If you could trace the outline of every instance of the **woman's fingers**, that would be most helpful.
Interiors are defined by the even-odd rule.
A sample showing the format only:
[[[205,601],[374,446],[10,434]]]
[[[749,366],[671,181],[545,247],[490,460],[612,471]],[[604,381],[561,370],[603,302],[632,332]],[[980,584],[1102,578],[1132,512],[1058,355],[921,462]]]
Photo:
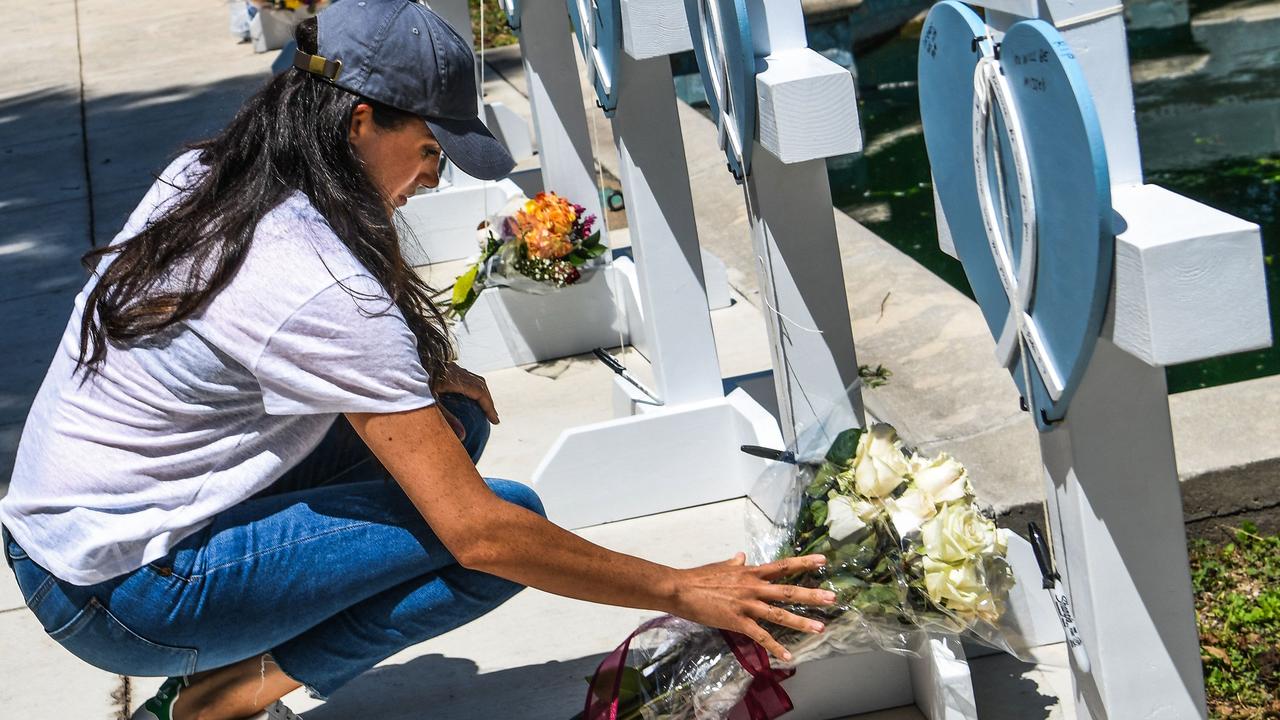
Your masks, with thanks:
[[[826,556],[819,554],[788,558],[760,565],[755,568],[757,574],[761,579],[772,580],[818,569],[826,564]]]
[[[836,602],[836,594],[830,591],[818,589],[804,588],[792,585],[775,585],[771,584],[766,586],[760,591],[761,599],[767,602],[778,602],[793,605],[830,606]]]
[[[761,626],[754,622],[747,622],[734,630],[748,637],[761,646],[771,655],[783,661],[791,661],[791,654]]]
[[[450,364],[444,377],[432,387],[435,394],[452,393],[459,394],[472,400],[477,403],[485,414],[490,423],[499,424],[500,420],[486,382],[482,376],[470,372],[455,364]]]
[[[821,622],[803,617],[787,611],[779,607],[761,602],[756,602],[749,607],[748,614],[756,620],[765,621],[780,626],[808,633],[819,633],[826,627]]]
[[[499,425],[500,421],[495,405],[484,378],[463,370],[470,376],[467,386],[467,395],[481,407],[490,423]]]

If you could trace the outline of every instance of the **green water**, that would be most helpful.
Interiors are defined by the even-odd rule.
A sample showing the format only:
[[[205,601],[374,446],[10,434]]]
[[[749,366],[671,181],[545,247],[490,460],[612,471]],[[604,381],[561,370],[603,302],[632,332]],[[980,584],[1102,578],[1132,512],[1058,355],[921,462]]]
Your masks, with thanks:
[[[1280,145],[1274,123],[1280,103],[1280,50],[1274,53],[1222,60],[1212,56],[1206,72],[1182,73],[1172,70],[1167,78],[1148,72],[1134,88],[1146,180],[1261,225],[1263,234],[1274,335],[1280,338],[1280,272],[1273,261],[1280,244]],[[960,263],[938,250],[931,186],[915,86],[917,41],[912,38],[896,38],[857,55],[860,108],[866,147],[863,154],[832,159],[828,164],[834,203],[962,292],[972,296]],[[1280,373],[1280,349],[1273,348],[1167,368],[1170,393]],[[1174,65],[1187,66],[1181,59],[1205,54],[1186,29],[1145,33],[1130,39],[1135,62],[1170,60]]]

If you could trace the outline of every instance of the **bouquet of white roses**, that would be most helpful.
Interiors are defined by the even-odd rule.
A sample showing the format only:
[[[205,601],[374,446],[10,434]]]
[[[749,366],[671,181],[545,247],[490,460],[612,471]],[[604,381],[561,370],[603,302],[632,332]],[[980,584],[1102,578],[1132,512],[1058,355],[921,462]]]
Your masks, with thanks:
[[[760,647],[744,647],[745,638],[674,618],[662,618],[645,626],[601,666],[593,681],[582,718],[596,720],[616,711],[616,718],[724,718],[744,702],[751,717],[775,717],[791,707],[766,693],[796,665],[828,655],[870,647],[914,655],[929,632],[957,634],[1011,651],[1002,619],[1014,577],[1006,558],[1006,531],[997,529],[991,516],[978,508],[966,468],[944,452],[932,458],[906,448],[891,425],[879,424],[867,430],[849,429],[839,434],[820,461],[779,463],[761,482],[786,489],[781,514],[750,529],[758,545],[756,561],[820,553],[828,557],[825,567],[779,581],[787,584],[832,590],[838,599],[831,607],[785,606],[791,612],[822,621],[827,629],[818,636],[772,625],[767,628],[793,655],[789,666],[771,665]]]

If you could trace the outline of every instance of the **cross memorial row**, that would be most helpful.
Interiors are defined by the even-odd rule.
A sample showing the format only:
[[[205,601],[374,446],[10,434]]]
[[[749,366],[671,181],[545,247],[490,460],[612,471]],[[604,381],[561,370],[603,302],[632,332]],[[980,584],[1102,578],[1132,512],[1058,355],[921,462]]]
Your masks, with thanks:
[[[1267,346],[1271,341],[1257,226],[1142,182],[1121,6],[1108,0],[979,0],[971,6],[944,0],[928,13],[919,48],[920,100],[943,248],[961,260],[995,342],[996,363],[1008,369],[1039,432],[1058,604],[1027,579],[1039,577],[1028,543],[1015,539],[1009,550],[1020,581],[1011,612],[1032,645],[1071,641],[1076,717],[1118,720],[1206,717],[1163,366]],[[853,77],[808,47],[800,0],[502,0],[511,25],[520,38],[541,167],[541,184],[601,213],[590,122],[611,122],[628,211],[634,263],[616,260],[598,297],[608,311],[597,324],[634,345],[653,365],[658,403],[616,380],[616,419],[566,429],[534,475],[553,520],[572,528],[748,495],[764,461],[737,452],[744,443],[819,453],[842,428],[867,425],[824,159],[862,149]],[[740,390],[723,393],[668,55],[694,49],[729,172],[743,185],[772,359],[778,419]],[[977,717],[965,654],[956,640],[936,636],[915,660],[875,650],[815,661],[784,683],[797,707],[788,717],[818,720],[913,703],[931,720]],[[536,359],[580,353],[589,338],[553,335]],[[603,116],[588,118],[579,84],[580,61]],[[482,206],[516,191],[500,182],[475,185]],[[1054,615],[1071,613],[1067,636]]]

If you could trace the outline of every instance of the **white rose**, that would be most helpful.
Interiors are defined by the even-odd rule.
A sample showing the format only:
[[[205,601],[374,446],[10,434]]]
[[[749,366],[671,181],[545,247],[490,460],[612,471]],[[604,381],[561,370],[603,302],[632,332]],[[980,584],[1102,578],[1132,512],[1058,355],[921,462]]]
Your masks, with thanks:
[[[885,500],[885,506],[892,522],[900,537],[904,537],[920,528],[923,522],[933,517],[936,513],[936,502],[928,493],[912,485],[899,498],[890,498]]]
[[[916,486],[926,492],[939,503],[959,500],[971,494],[971,488],[966,470],[963,465],[946,453],[942,453],[937,458],[931,459],[918,456],[912,458],[911,467],[911,474]]]
[[[892,494],[905,480],[902,474],[898,472],[889,464],[874,456],[869,455],[855,468],[854,475],[856,491],[863,496],[871,498],[883,498]]]
[[[877,517],[881,515],[883,511],[881,507],[875,503],[867,500],[857,500],[852,503],[855,512],[861,520],[869,524]]]
[[[924,561],[924,580],[925,588],[930,600],[962,615],[974,615],[985,618],[993,617],[997,614],[994,598],[984,582],[977,563],[968,562],[956,564],[937,561],[926,557]]]
[[[1000,540],[993,522],[980,514],[971,506],[965,503],[952,503],[943,506],[934,517],[921,525],[921,537],[926,555],[936,561],[954,563],[997,552]]]
[[[859,463],[867,457],[878,459],[900,476],[908,474],[909,468],[907,458],[903,451],[902,443],[892,425],[881,423],[873,426],[860,438],[855,464]]]
[[[828,507],[827,524],[831,539],[838,542],[868,526],[881,511],[873,504],[864,500],[856,501],[849,497],[832,492],[828,498]]]
[[[849,497],[838,495],[832,495],[828,501],[827,525],[830,538],[834,541],[838,542],[865,528],[867,524],[856,513]]]

